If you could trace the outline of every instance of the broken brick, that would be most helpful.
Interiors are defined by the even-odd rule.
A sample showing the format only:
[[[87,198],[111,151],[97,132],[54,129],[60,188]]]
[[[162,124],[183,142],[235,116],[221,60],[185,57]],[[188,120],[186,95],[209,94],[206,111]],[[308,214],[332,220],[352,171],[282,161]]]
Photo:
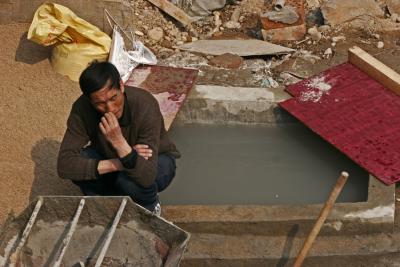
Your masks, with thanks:
[[[237,69],[241,66],[243,62],[243,58],[237,55],[232,54],[228,53],[226,53],[219,56],[217,56],[209,60],[209,64],[214,66],[231,69]]]
[[[264,40],[271,41],[299,40],[303,38],[306,34],[305,15],[304,0],[287,0],[285,6],[292,6],[296,8],[296,11],[299,16],[298,21],[292,24],[284,24],[286,23],[272,21],[265,16],[261,16],[261,21],[263,28],[262,32]]]

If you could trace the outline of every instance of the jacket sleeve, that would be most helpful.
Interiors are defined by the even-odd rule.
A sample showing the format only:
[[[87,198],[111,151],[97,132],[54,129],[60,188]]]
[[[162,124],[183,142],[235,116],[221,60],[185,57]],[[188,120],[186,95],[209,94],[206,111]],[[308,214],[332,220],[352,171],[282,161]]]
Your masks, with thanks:
[[[134,168],[130,169],[125,168],[124,172],[135,181],[144,187],[149,187],[154,183],[157,173],[158,157],[158,153],[160,138],[161,127],[163,127],[163,118],[161,114],[159,106],[157,101],[152,97],[152,101],[147,106],[144,112],[141,123],[140,122],[138,137],[135,144],[146,144],[153,150],[152,157],[147,160],[141,156],[137,155],[136,159],[136,163]]]
[[[82,120],[78,114],[71,112],[71,113],[67,121],[67,128],[62,141],[57,161],[57,168],[58,174],[61,178],[74,180],[78,181],[83,180],[90,180],[98,178],[98,171],[97,171],[99,160],[85,157],[81,155],[81,151],[84,146],[88,144],[89,138],[86,129]]]

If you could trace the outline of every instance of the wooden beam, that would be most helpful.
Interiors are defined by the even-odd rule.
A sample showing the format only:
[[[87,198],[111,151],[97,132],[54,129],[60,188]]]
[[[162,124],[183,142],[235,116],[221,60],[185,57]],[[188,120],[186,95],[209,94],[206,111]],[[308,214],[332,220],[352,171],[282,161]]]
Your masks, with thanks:
[[[148,1],[174,18],[185,26],[186,26],[190,25],[192,21],[191,17],[187,15],[184,11],[173,4],[166,0],[148,0]]]
[[[400,74],[396,72],[360,48],[356,46],[353,47],[348,50],[348,61],[357,67],[387,88],[399,95],[400,95]]]

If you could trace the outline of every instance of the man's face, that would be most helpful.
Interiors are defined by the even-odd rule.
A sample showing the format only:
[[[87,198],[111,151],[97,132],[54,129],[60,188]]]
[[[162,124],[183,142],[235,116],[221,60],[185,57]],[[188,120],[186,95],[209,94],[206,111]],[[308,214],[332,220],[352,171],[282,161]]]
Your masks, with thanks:
[[[119,88],[112,87],[109,80],[104,87],[99,90],[95,92],[90,94],[90,99],[91,103],[95,108],[98,111],[103,114],[110,112],[114,114],[118,119],[122,117],[124,105],[124,87],[122,81],[120,81]]]

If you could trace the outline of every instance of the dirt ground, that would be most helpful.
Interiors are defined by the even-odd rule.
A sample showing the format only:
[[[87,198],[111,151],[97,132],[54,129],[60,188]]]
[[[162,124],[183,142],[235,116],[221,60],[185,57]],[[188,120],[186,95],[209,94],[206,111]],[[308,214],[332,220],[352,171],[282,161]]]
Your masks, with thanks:
[[[0,132],[0,178],[1,182],[0,191],[0,222],[3,222],[10,210],[18,213],[25,207],[29,201],[40,195],[75,195],[81,192],[68,181],[64,181],[58,178],[56,171],[56,157],[65,128],[66,121],[72,102],[80,93],[78,85],[53,71],[48,60],[50,50],[26,40],[26,34],[29,24],[0,25],[0,34],[2,41],[0,47],[0,61],[2,65],[0,75],[1,86],[0,123],[2,128]]]

